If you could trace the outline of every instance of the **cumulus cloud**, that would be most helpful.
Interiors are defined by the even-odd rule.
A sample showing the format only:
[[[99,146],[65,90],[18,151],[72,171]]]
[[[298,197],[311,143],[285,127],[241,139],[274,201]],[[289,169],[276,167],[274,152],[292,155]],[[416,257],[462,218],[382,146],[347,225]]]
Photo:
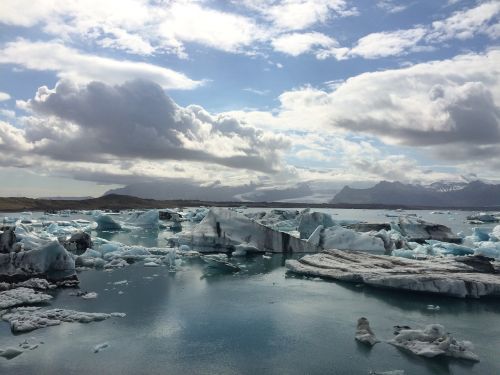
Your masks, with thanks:
[[[418,64],[404,68],[361,74],[336,85],[330,92],[312,87],[306,87],[283,93],[280,97],[280,107],[271,112],[232,112],[231,114],[257,126],[323,131],[330,129],[346,133],[359,133],[373,135],[389,144],[424,147],[429,147],[438,156],[465,159],[481,152],[483,157],[496,155],[497,147],[500,142],[500,50],[492,50],[484,54],[471,54],[458,56],[452,59]]]
[[[496,1],[488,1],[472,8],[458,11],[447,17],[436,21],[429,25],[416,25],[412,28],[371,33],[360,38],[351,47],[338,45],[333,38],[326,35],[313,32],[309,33],[301,33],[287,34],[274,38],[272,44],[275,50],[294,56],[306,53],[314,53],[318,59],[324,59],[332,57],[338,60],[356,57],[375,59],[392,56],[401,56],[413,52],[426,51],[435,49],[444,41],[452,39],[469,39],[480,34],[486,35],[492,39],[500,38],[500,24],[498,16],[500,12],[500,3]],[[377,6],[391,13],[401,12],[410,5],[398,5],[394,2],[389,0],[378,1]]]
[[[0,102],[2,101],[6,101],[10,99],[11,97],[8,93],[2,92],[0,90]]]
[[[324,34],[316,32],[311,32],[307,33],[298,33],[284,34],[276,38],[271,42],[276,51],[282,52],[292,56],[297,56],[309,52],[315,47],[319,47],[329,49],[338,45],[337,41]]]
[[[427,38],[433,41],[442,41],[454,38],[463,39],[469,39],[479,33],[490,35],[491,37],[496,38],[497,36],[500,8],[500,3],[497,1],[487,1],[473,8],[455,12],[453,15],[445,19],[436,21],[432,23],[432,29]]]
[[[349,51],[349,55],[354,56],[360,56],[366,58],[377,58],[389,56],[395,56],[400,55],[413,49],[424,36],[427,31],[423,28],[422,27],[406,30],[400,30],[389,32],[382,32],[369,34],[359,39],[355,46]]]
[[[31,111],[33,115],[24,119],[24,138],[33,148],[32,152],[58,160],[72,160],[104,163],[113,158],[131,158],[183,160],[217,164],[232,168],[256,170],[270,173],[280,165],[280,151],[288,147],[287,139],[244,125],[230,116],[213,116],[198,106],[180,107],[167,96],[160,86],[150,81],[136,80],[113,86],[102,82],[92,82],[81,86],[70,81],[60,81],[53,90],[43,87],[39,88],[35,97],[20,106]]]
[[[181,57],[186,57],[185,43],[196,43],[213,48],[230,52],[239,52],[241,48],[259,40],[266,31],[266,27],[262,27],[248,17],[207,7],[203,2],[193,0],[165,2],[152,2],[139,0],[81,1],[51,0],[39,0],[35,3],[27,0],[5,0],[0,3],[0,22],[10,25],[27,27],[40,26],[44,33],[66,39],[77,38],[90,41],[107,48],[120,49],[132,54],[148,55],[158,52],[174,53]]]
[[[28,69],[42,71],[55,71],[59,77],[79,82],[101,81],[113,84],[120,83],[135,78],[155,81],[165,89],[192,89],[198,87],[203,82],[194,80],[179,72],[166,68],[147,63],[124,60],[118,60],[90,55],[65,46],[58,42],[32,42],[21,38],[15,41],[7,43],[0,51],[0,63],[18,65]]]
[[[260,13],[276,27],[282,30],[302,30],[312,26],[318,23],[324,23],[334,17],[341,17],[357,15],[358,13],[357,9],[349,6],[347,0],[250,0],[243,0],[242,3],[247,7]]]

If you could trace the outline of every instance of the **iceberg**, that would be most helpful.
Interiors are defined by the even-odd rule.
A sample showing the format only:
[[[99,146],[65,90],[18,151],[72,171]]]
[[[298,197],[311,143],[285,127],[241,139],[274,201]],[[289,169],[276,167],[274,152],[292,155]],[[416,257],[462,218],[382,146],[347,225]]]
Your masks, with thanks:
[[[395,225],[403,236],[408,240],[406,241],[422,243],[427,240],[435,240],[443,242],[461,243],[462,239],[453,233],[450,228],[444,225],[427,222],[421,219],[409,216],[402,216],[398,218],[398,223]]]
[[[64,247],[69,251],[77,255],[84,253],[87,249],[91,249],[93,247],[93,243],[89,234],[85,232],[78,232],[73,234],[70,238],[63,243]]]
[[[126,224],[133,226],[138,227],[145,229],[159,229],[159,214],[158,210],[154,209],[155,210],[151,210],[144,212],[133,212],[130,217],[126,220]]]
[[[496,216],[482,212],[467,216],[467,220],[476,222],[489,223],[498,222],[499,220]]]
[[[95,218],[96,224],[97,222],[97,226],[96,230],[99,231],[108,231],[121,230],[121,225],[113,219],[110,215],[102,214],[98,214]]]
[[[257,249],[261,252],[297,253],[306,252],[316,252],[318,248],[308,242],[292,236],[287,233],[274,230],[256,222],[244,215],[232,210],[221,208],[211,208],[205,218],[190,231],[183,231],[172,239],[180,245],[188,245],[192,248],[204,252],[211,252],[216,251],[227,252],[231,252],[235,250],[235,246],[242,244]]]
[[[75,265],[74,259],[58,241],[53,241],[37,249],[6,254],[0,254],[0,279],[25,279],[41,275],[46,275],[51,272],[60,271],[64,271],[68,274],[74,275]]]
[[[58,325],[64,322],[73,322],[88,323],[96,321],[101,321],[109,318],[113,315],[105,313],[90,313],[64,309],[55,309],[43,310],[39,307],[21,307],[19,308],[13,308],[8,310],[4,310],[0,312],[2,319],[10,323],[11,331],[14,333],[26,332],[41,328]]]
[[[8,253],[12,251],[13,251],[13,246],[16,241],[17,243],[15,232],[13,227],[3,227],[1,232],[0,233],[0,253]]]
[[[337,226],[333,226],[323,230],[322,237],[322,247],[325,249],[352,250],[367,251],[374,251],[383,253],[385,249],[384,241],[380,238],[369,233],[361,233],[350,229]]]
[[[375,335],[371,329],[368,319],[364,317],[358,319],[356,328],[355,339],[360,342],[372,346],[379,342]]]
[[[423,330],[417,329],[406,329],[398,330],[396,336],[388,342],[393,345],[409,351],[417,355],[432,358],[438,356],[445,356],[469,360],[477,362],[479,358],[476,354],[472,352],[474,346],[468,341],[458,341],[446,332],[444,327],[439,324],[431,324],[426,326]]]
[[[22,287],[11,289],[6,291],[0,292],[0,309],[5,309],[17,306],[25,305],[29,305],[41,303],[46,302],[52,299],[52,296],[48,295],[44,293],[37,292],[30,288]]]
[[[490,235],[490,240],[496,242],[500,242],[500,225],[498,225],[494,227]]]
[[[309,238],[317,228],[319,226],[326,228],[331,227],[335,225],[334,221],[331,216],[325,213],[317,212],[305,212],[300,215],[298,230],[300,234],[300,238],[305,239]]]
[[[488,258],[475,256],[453,257],[434,257],[424,260],[417,260],[401,258],[384,255],[376,255],[364,252],[333,250],[325,250],[320,253],[307,255],[297,260],[287,260],[285,264],[289,271],[297,274],[349,282],[362,283],[379,288],[394,289],[415,292],[422,292],[440,294],[461,298],[479,298],[483,296],[489,296],[500,297],[500,274],[496,273],[493,266]]]

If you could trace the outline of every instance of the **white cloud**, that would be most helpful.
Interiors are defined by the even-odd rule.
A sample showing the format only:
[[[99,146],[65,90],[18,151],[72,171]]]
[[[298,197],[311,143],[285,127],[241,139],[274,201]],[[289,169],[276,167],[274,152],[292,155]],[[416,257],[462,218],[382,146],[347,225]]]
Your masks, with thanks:
[[[459,56],[452,59],[418,64],[404,68],[362,74],[348,79],[329,92],[312,87],[305,87],[284,93],[279,97],[280,106],[272,111],[231,112],[231,114],[256,126],[278,129],[294,129],[324,133],[332,131],[342,134],[357,133],[375,136],[389,144],[423,147],[429,147],[436,155],[450,159],[464,160],[470,157],[491,157],[500,151],[500,50],[492,50],[484,54],[471,54]]]
[[[496,1],[489,1],[470,9],[455,12],[452,16],[442,20],[436,21],[432,23],[432,30],[427,38],[431,41],[442,41],[454,38],[461,39],[469,39],[479,33],[489,34],[493,37],[497,37],[498,23],[498,16],[500,12],[500,2]]]
[[[247,7],[260,13],[277,28],[284,31],[302,30],[310,27],[318,23],[324,23],[335,17],[341,17],[357,15],[357,10],[348,6],[346,0],[243,0],[242,3]]]
[[[137,62],[126,60],[117,60],[83,53],[79,51],[65,46],[57,42],[34,42],[21,39],[8,43],[0,50],[0,63],[14,64],[29,69],[43,71],[55,71],[59,77],[73,80],[78,82],[101,81],[113,84],[120,83],[136,78],[152,80],[166,89],[192,89],[202,84],[202,82],[193,80],[183,74],[170,69],[142,62]]]
[[[338,45],[337,41],[324,34],[316,32],[311,32],[307,33],[297,33],[285,34],[273,39],[272,44],[275,50],[281,52],[288,54],[292,56],[297,56],[311,51],[315,47],[327,48],[328,49]]]
[[[2,101],[6,101],[10,99],[11,97],[8,93],[2,92],[0,90],[0,102]]]
[[[173,3],[171,7],[167,8],[161,18],[158,29],[158,34],[162,44],[182,48],[182,44],[186,42],[196,43],[229,52],[239,52],[242,47],[247,47],[256,41],[263,39],[266,35],[266,31],[249,18],[235,14],[227,13],[216,10],[204,8],[198,4],[192,3]]]
[[[93,0],[79,1],[57,0],[3,0],[0,4],[0,22],[12,25],[27,27],[40,25],[45,33],[65,39],[77,38],[87,41],[94,41],[100,46],[119,49],[133,54],[148,55],[157,52],[173,53],[185,58],[185,43],[194,43],[229,52],[241,52],[241,47],[247,47],[264,37],[267,31],[250,18],[236,14],[208,8],[204,2],[192,0],[165,2],[151,2],[143,0]]]
[[[426,32],[425,28],[413,28],[415,29],[404,30],[400,30],[389,32],[372,33],[359,39],[356,45],[349,51],[349,55],[354,56],[360,56],[366,58],[377,58],[389,56],[399,55],[410,50],[416,46],[421,39],[425,36]]]
[[[324,59],[332,57],[341,60],[358,56],[367,59],[374,59],[392,56],[401,56],[411,52],[428,51],[435,49],[438,43],[454,38],[459,39],[469,39],[478,34],[488,35],[492,39],[500,38],[500,24],[497,17],[500,12],[500,1],[482,3],[473,8],[456,12],[449,17],[432,23],[432,25],[417,25],[410,29],[376,32],[363,36],[351,48],[339,46],[334,39],[326,35],[314,32],[301,34],[297,33],[280,36],[274,39],[272,43],[274,49],[295,56],[305,53],[314,53],[318,59]],[[384,1],[378,2],[378,6],[391,12],[400,11],[409,5],[397,6],[391,1]]]
[[[411,4],[403,4],[396,2],[398,1],[390,0],[380,0],[376,3],[377,7],[387,12],[392,14],[401,12],[405,10],[410,6],[413,4],[409,3]]]

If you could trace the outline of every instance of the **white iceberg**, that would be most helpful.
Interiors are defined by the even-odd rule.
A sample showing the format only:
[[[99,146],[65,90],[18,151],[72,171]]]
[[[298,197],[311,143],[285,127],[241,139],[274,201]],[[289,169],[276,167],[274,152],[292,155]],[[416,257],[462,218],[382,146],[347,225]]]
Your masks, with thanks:
[[[473,352],[473,345],[467,341],[458,341],[446,332],[443,326],[439,324],[431,324],[426,326],[424,330],[414,329],[406,329],[400,330],[394,338],[388,342],[393,345],[410,351],[417,355],[431,358],[438,356],[445,356],[475,361],[479,361],[479,357]]]
[[[112,314],[102,313],[91,313],[62,309],[57,309],[43,310],[37,307],[23,307],[21,308],[14,308],[0,312],[2,320],[9,322],[13,333],[17,333],[31,331],[37,329],[61,324],[63,322],[74,322],[87,323],[97,321],[101,321],[110,318]]]
[[[155,210],[150,210],[142,213],[140,212],[133,212],[130,217],[126,220],[126,224],[133,226],[138,227],[145,229],[158,229],[159,225],[159,214],[158,210],[154,209]]]
[[[462,298],[479,298],[483,296],[500,296],[500,274],[496,273],[492,264],[484,257],[467,256],[463,257],[435,257],[425,260],[419,260],[407,259],[383,255],[376,255],[364,252],[337,250],[325,250],[320,253],[307,255],[297,260],[287,260],[285,266],[292,272],[303,275],[328,278],[347,282],[362,283],[375,287],[400,290],[441,294]]]
[[[26,305],[31,305],[46,302],[52,299],[52,296],[44,293],[38,292],[33,289],[24,287],[18,287],[20,288],[11,289],[6,291],[0,292],[0,309],[5,309],[17,306]]]
[[[355,232],[356,231],[338,226],[334,226],[324,229],[323,234],[322,247],[325,249],[352,250],[367,251],[374,251],[383,253],[385,250],[384,242],[381,238],[368,233]]]

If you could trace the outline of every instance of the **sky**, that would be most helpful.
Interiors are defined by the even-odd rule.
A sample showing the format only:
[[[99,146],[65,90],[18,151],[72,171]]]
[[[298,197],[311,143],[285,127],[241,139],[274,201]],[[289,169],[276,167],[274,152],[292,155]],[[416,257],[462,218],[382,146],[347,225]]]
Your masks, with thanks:
[[[0,5],[0,196],[98,196],[110,189],[130,184],[175,182],[179,186],[223,187],[237,190],[286,188],[306,183],[318,190],[337,189],[343,185],[372,184],[382,180],[422,183],[479,179],[500,183],[500,0],[241,0],[237,1],[181,0],[1,0]]]

